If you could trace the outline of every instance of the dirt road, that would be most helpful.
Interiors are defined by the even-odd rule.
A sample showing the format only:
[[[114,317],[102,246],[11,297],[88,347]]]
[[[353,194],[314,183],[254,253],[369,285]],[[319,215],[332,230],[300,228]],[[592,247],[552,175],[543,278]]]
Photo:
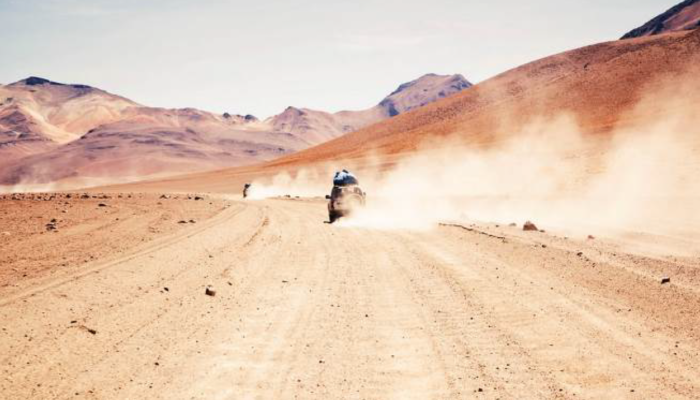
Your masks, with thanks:
[[[382,230],[327,224],[323,202],[307,200],[234,201],[213,217],[119,253],[106,254],[88,264],[3,289],[0,298],[0,398],[169,398],[195,399],[260,398],[373,398],[377,399],[512,398],[700,398],[700,273],[698,258],[648,257],[627,253],[611,242],[562,237],[501,226],[442,226],[426,231]],[[671,275],[671,283],[660,284],[661,275]],[[215,296],[204,295],[207,284],[216,291]]]

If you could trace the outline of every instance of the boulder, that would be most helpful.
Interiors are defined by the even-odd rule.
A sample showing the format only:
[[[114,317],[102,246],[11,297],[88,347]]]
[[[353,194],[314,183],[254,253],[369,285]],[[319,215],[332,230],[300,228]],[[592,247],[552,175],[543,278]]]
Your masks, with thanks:
[[[538,229],[535,224],[530,221],[526,221],[523,226],[523,230],[526,231],[538,231]]]

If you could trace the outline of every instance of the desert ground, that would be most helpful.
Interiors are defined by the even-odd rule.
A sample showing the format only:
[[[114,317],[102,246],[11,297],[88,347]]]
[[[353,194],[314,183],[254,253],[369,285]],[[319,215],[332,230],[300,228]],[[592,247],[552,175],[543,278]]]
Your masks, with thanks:
[[[452,220],[424,229],[375,229],[350,220],[328,225],[324,199],[288,197],[244,201],[237,195],[107,193],[17,194],[2,196],[0,246],[1,398],[185,398],[419,398],[696,398],[700,392],[700,304],[698,255],[646,254],[629,245],[635,241],[653,242],[664,237],[600,237],[595,233],[568,236],[548,229],[526,231],[520,226]]]
[[[688,0],[624,36],[630,39],[595,44],[556,54],[505,71],[473,86],[462,75],[428,75],[402,85],[374,107],[355,112],[329,112],[293,107],[262,121],[250,115],[148,107],[96,88],[31,77],[0,88],[0,399],[391,399],[700,399],[700,179],[700,69],[700,33],[697,0]],[[367,206],[331,225],[323,196],[329,193],[332,173],[345,167],[356,173],[367,196]],[[248,199],[240,195],[245,183],[252,183]]]

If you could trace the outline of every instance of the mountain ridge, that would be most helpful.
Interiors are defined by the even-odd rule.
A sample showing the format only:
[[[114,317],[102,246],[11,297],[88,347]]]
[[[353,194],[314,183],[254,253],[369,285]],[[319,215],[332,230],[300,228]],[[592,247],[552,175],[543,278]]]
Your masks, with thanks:
[[[621,39],[627,39],[655,35],[667,32],[696,29],[700,27],[700,0],[685,0],[653,18],[641,26],[630,31],[621,37]]]
[[[127,175],[192,172],[264,161],[307,148],[392,117],[392,112],[381,103],[367,110],[328,112],[290,106],[281,113],[262,121],[253,116],[227,113],[217,114],[193,108],[170,109],[144,106],[128,99],[88,85],[58,83],[42,77],[31,76],[0,88],[0,154],[4,168],[0,173],[0,184],[39,183],[93,175],[118,177]],[[460,75],[443,76],[428,74],[402,85],[384,100],[401,95],[395,100],[402,113],[462,90],[472,85]],[[112,172],[105,168],[89,168],[100,163],[112,165]],[[421,89],[420,93],[412,92],[412,88]],[[146,167],[139,163],[152,163]]]

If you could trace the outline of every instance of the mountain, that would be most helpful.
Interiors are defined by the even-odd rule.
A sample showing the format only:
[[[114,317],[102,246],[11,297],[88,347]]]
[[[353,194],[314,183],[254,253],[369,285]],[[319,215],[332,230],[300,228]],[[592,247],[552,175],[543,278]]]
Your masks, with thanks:
[[[626,39],[654,35],[666,32],[694,29],[700,27],[700,0],[685,0],[647,22],[643,25],[625,34],[621,39]]]
[[[574,128],[554,126],[555,131],[573,129],[588,138],[610,139],[613,132],[628,127],[651,126],[657,121],[669,121],[669,126],[677,122],[672,113],[694,111],[700,107],[700,96],[688,98],[697,86],[685,84],[679,88],[668,83],[681,78],[688,79],[689,69],[698,64],[700,57],[700,29],[597,44],[550,56],[512,69],[454,95],[319,145],[263,164],[171,178],[127,186],[129,190],[190,190],[227,192],[241,183],[282,173],[294,176],[295,171],[319,169],[319,173],[335,168],[369,169],[370,173],[389,168],[412,154],[426,150],[426,145],[455,147],[486,148],[513,138],[532,122],[548,121],[564,116],[575,122]],[[686,145],[695,147],[700,154],[700,140]],[[686,130],[691,133],[697,124],[688,124]],[[637,111],[640,104],[647,104],[644,112]]]
[[[414,151],[429,138],[450,137],[472,143],[481,143],[499,140],[498,134],[508,130],[504,126],[522,127],[536,118],[553,118],[565,113],[573,118],[583,132],[603,134],[628,121],[628,115],[647,94],[664,89],[660,81],[682,75],[700,59],[700,29],[627,40],[602,43],[558,54],[535,61],[505,72],[455,95],[413,111],[379,123],[309,149],[272,161],[269,165],[280,165],[359,157],[368,154],[386,153],[390,154]]]
[[[123,180],[136,179],[142,176],[169,173],[182,173],[243,164],[272,158],[307,147],[306,143],[287,133],[279,132],[267,132],[255,125],[260,121],[251,116],[218,115],[194,109],[166,109],[143,106],[125,98],[86,85],[57,83],[43,78],[31,77],[0,88],[0,166],[0,183],[14,185],[21,183],[44,183],[67,179],[108,178]]]
[[[86,85],[71,85],[58,83],[35,77],[31,77],[6,86],[0,86],[0,154],[4,162],[30,154],[47,151],[65,143],[78,139],[82,134],[95,127],[119,120],[124,110],[139,105],[129,100]]]
[[[89,178],[103,178],[117,180],[132,180],[157,175],[183,173],[248,164],[268,160],[318,144],[453,94],[472,85],[459,75],[443,76],[430,74],[403,85],[376,106],[364,111],[343,111],[334,113],[289,107],[282,113],[262,121],[251,115],[215,114],[191,108],[167,109],[143,106],[125,98],[86,85],[64,84],[37,77],[31,77],[0,88],[0,141],[0,184],[10,185],[54,182],[64,180],[84,181]]]
[[[273,131],[289,132],[305,140],[311,145],[318,144],[364,127],[423,106],[440,99],[449,96],[473,85],[461,75],[445,75],[427,74],[417,79],[401,85],[377,105],[368,109],[359,111],[343,111],[335,113],[289,107],[282,113],[270,118],[265,121]]]

